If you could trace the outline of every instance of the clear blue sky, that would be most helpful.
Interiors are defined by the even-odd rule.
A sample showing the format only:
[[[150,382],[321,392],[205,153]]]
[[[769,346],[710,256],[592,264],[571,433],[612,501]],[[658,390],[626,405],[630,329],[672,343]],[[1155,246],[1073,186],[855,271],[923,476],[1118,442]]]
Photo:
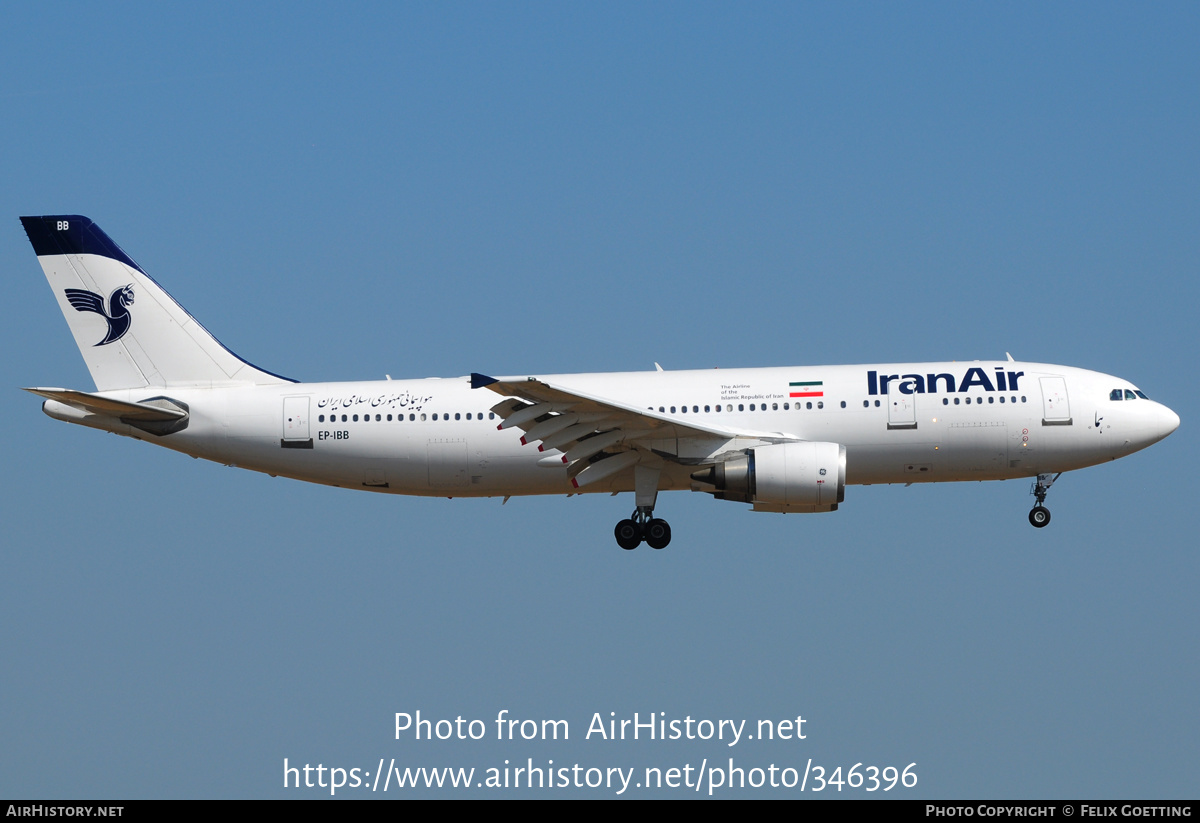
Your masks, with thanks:
[[[1200,12],[1195,4],[309,4],[7,4],[0,36],[0,262],[9,282],[1,372],[10,407],[0,449],[0,797],[322,797],[283,788],[283,761],[375,770],[380,757],[415,766],[652,766],[728,760],[742,767],[918,763],[916,797],[1195,797],[1199,759],[1195,313],[1200,245]],[[327,489],[235,470],[48,419],[21,386],[93,386],[16,217],[60,212],[91,216],[231,349],[270,370],[307,380],[706,367],[1014,357],[1097,369],[1130,379],[1183,418],[1169,440],[1122,461],[1064,476],[1051,492],[1052,526],[1030,529],[1028,482],[851,488],[837,514],[782,517],[682,492],[659,498],[676,536],[667,552],[617,550],[610,530],[632,507],[631,496],[481,501],[402,498]],[[721,743],[583,740],[594,712],[716,719],[805,718],[805,741]],[[394,740],[393,713],[490,721],[504,708],[514,717],[568,719],[570,742]],[[612,795],[573,789],[531,792],[539,796]]]

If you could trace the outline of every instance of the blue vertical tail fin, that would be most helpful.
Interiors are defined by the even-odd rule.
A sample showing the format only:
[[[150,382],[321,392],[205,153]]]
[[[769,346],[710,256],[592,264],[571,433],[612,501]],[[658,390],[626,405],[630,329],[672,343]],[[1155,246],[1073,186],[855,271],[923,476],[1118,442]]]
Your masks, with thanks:
[[[20,218],[89,370],[99,391],[156,386],[209,386],[295,382],[250,365],[220,343],[91,220],[76,214]]]

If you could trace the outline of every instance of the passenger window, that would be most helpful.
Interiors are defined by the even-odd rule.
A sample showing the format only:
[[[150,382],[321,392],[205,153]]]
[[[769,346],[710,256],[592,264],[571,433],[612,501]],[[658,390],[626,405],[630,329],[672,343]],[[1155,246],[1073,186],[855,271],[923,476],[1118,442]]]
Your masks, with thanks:
[[[989,396],[988,399],[989,404],[994,404],[995,400],[994,396]]]
[[[461,414],[459,413],[455,413],[455,420],[461,420]]]
[[[880,407],[880,399],[879,401],[878,399],[874,401],[874,405],[876,408]]]
[[[823,401],[818,401],[817,406],[818,409],[823,409],[824,407]]]
[[[423,422],[427,421],[426,420],[426,414],[421,412],[420,419]],[[435,418],[436,420],[436,416],[435,414]]]
[[[710,407],[709,405],[705,405],[704,409],[706,413],[710,412]]]
[[[943,400],[943,405],[948,405],[949,403],[949,399],[944,397]]]
[[[353,418],[353,422],[358,422],[359,420],[359,416],[356,414],[354,414],[352,420]]]
[[[840,407],[844,409],[848,406],[847,405],[846,401],[841,401],[840,406]]]
[[[773,411],[777,411],[778,409],[778,405],[777,403],[773,403],[772,405],[772,409]]]
[[[863,401],[863,405],[864,409],[869,407],[869,403],[868,399]],[[945,400],[944,398],[944,402],[945,404]]]
[[[672,414],[676,413],[676,408],[675,406],[671,406],[670,409],[670,413],[672,413]]]
[[[319,422],[323,423],[325,420],[325,416],[323,415],[319,415]]]
[[[738,411],[744,411],[744,404],[738,404]]]
[[[958,397],[954,398],[954,404],[956,405],[960,405],[960,398],[956,398]]]
[[[806,404],[806,409],[810,410],[814,407],[811,401],[808,401]]]

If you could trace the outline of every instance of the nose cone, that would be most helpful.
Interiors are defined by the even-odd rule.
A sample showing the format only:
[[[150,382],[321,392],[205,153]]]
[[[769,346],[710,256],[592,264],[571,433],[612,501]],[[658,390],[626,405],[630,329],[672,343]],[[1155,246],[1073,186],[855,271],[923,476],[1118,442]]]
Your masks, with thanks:
[[[1177,429],[1180,423],[1180,417],[1167,407],[1154,401],[1129,401],[1125,405],[1130,415],[1129,426],[1125,429],[1126,437],[1120,451],[1125,454],[1143,449],[1165,438]]]
[[[1174,411],[1163,405],[1159,404],[1159,409],[1158,432],[1156,440],[1161,440],[1176,430],[1180,423],[1180,418]]]

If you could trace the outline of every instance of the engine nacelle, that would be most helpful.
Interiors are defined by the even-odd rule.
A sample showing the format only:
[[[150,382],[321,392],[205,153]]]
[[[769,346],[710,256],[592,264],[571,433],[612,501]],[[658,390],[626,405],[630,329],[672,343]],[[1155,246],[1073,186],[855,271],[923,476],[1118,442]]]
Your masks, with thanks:
[[[755,511],[794,512],[813,512],[834,511],[844,499],[846,456],[845,447],[839,444],[824,442],[800,442],[771,445],[746,450],[745,455],[716,465],[711,469],[693,474],[693,479],[716,486],[715,497],[721,499],[752,503]]]

